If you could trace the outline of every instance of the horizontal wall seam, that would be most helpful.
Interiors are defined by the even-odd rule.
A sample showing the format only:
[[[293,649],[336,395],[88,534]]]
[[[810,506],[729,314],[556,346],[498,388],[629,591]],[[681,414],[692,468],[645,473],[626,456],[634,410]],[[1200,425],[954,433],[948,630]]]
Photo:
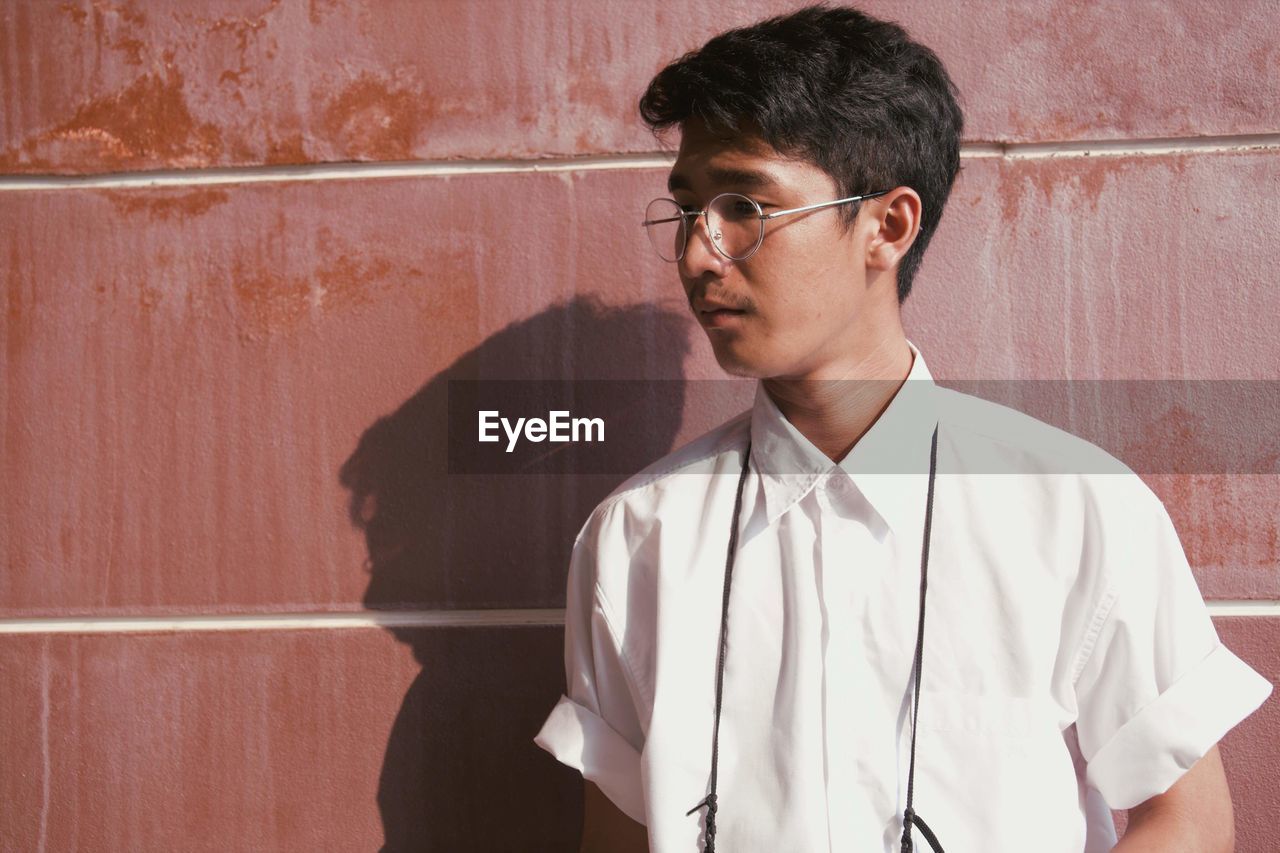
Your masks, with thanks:
[[[562,609],[485,609],[479,610],[363,611],[336,613],[203,615],[0,618],[0,634],[57,634],[224,631],[295,630],[370,628],[561,626],[564,622]],[[1221,600],[1207,602],[1211,616],[1280,617],[1280,601]]]
[[[1185,153],[1229,153],[1275,149],[1280,147],[1280,133],[1134,139],[1092,140],[1026,143],[973,143],[962,146],[961,155],[973,158],[992,157],[1003,157],[1011,159],[1036,159],[1062,157],[1119,156],[1155,156]]]
[[[1244,600],[1234,601],[1223,600],[1206,602],[1211,615],[1220,617],[1231,616],[1247,616],[1280,617],[1280,601],[1258,601]]]
[[[348,629],[354,628],[449,627],[559,626],[563,624],[563,609],[485,609],[479,610],[378,611],[364,611],[337,613],[202,615],[0,618],[0,634],[65,633],[107,633]]]
[[[104,173],[85,175],[9,175],[0,177],[0,191],[23,191],[98,188],[127,188],[337,180],[370,180],[383,178],[468,176],[515,173],[576,172],[667,168],[674,159],[674,153],[652,152],[646,153],[556,157],[527,159],[454,160],[288,165]],[[978,142],[962,145],[961,157],[967,159],[999,158],[1015,160],[1117,156],[1155,156],[1183,153],[1231,153],[1280,149],[1280,133],[1263,134],[1141,139],[1097,140],[1026,143]]]

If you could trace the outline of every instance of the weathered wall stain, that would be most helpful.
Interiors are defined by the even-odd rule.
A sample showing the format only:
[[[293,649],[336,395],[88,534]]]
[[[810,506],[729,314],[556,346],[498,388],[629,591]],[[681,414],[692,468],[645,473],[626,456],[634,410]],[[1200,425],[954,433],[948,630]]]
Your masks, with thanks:
[[[1058,213],[1081,217],[1096,215],[1100,198],[1117,177],[1134,169],[1134,158],[1121,156],[1101,156],[1088,159],[1075,158],[1023,160],[999,160],[997,187],[1003,220],[1010,225],[1027,220],[1045,220]],[[1025,202],[1031,203],[1037,213],[1032,217],[1022,208]]]
[[[404,87],[396,87],[373,73],[366,72],[347,85],[327,103],[323,111],[322,126],[325,132],[354,157],[372,160],[386,159],[397,160],[410,158],[431,109],[432,99],[427,94]]]
[[[1190,564],[1203,569],[1245,571],[1255,574],[1254,584],[1264,589],[1268,575],[1280,562],[1280,532],[1275,525],[1258,525],[1257,518],[1280,515],[1280,499],[1273,488],[1267,489],[1267,476],[1237,476],[1218,474],[1192,474],[1151,476],[1153,486],[1165,502]],[[1241,596],[1249,590],[1237,589],[1236,596]]]
[[[216,37],[227,33],[235,39],[235,50],[239,61],[236,69],[224,69],[217,78],[219,83],[231,83],[232,87],[230,95],[240,106],[248,106],[239,87],[243,78],[252,72],[248,57],[251,39],[255,39],[268,25],[267,19],[279,6],[281,0],[271,0],[269,6],[259,14],[251,17],[242,16],[221,18],[212,21],[196,16],[195,21],[203,25],[207,34]],[[264,57],[269,60],[275,52],[269,47],[264,53]],[[215,39],[209,39],[211,47]]]
[[[163,74],[145,73],[115,94],[93,99],[77,108],[73,117],[4,151],[0,156],[0,170],[27,171],[37,168],[52,172],[61,171],[65,158],[76,159],[83,158],[115,168],[147,168],[162,163],[177,167],[207,166],[219,161],[222,150],[221,130],[216,123],[197,120],[188,109],[183,90],[183,75],[176,69],[169,69]]]
[[[94,189],[89,191],[106,199],[111,203],[118,215],[125,217],[140,213],[147,213],[154,219],[184,219],[202,215],[215,207],[226,203],[229,197],[227,189],[218,187],[174,188],[150,188],[142,192],[125,189]]]
[[[426,276],[420,268],[406,264],[338,242],[330,245],[322,232],[325,248],[312,274],[286,274],[264,269],[246,274],[241,268],[232,271],[232,291],[236,297],[238,324],[243,339],[259,340],[266,336],[285,333],[311,316],[375,307],[390,287],[418,288]]]
[[[715,30],[793,7],[787,0],[722,4],[714,21],[692,0],[653,5],[610,0],[582,4],[556,0],[497,0],[371,3],[354,0],[313,0],[307,4],[244,0],[210,11],[205,4],[91,2],[7,4],[0,8],[0,29],[14,34],[0,43],[0,85],[9,101],[0,128],[0,169],[18,172],[100,172],[115,169],[362,160],[532,156],[652,151],[655,145],[634,115],[634,103],[653,71]],[[1168,3],[1151,5],[1144,15],[1126,15],[1123,2],[1072,3],[1055,0],[1002,4],[997,15],[981,0],[945,4],[864,0],[867,10],[907,22],[912,33],[936,48],[960,85],[969,141],[1041,141],[1167,137],[1276,132],[1273,105],[1280,100],[1280,50],[1274,37],[1274,0],[1235,0],[1229,4]],[[170,69],[187,80],[186,103],[197,124],[213,126],[222,145],[210,147],[211,135],[156,130],[173,144],[143,145],[84,137],[79,144],[53,145],[46,136],[86,104],[111,97],[143,72],[167,80]],[[1140,43],[1144,61],[1131,59]]]

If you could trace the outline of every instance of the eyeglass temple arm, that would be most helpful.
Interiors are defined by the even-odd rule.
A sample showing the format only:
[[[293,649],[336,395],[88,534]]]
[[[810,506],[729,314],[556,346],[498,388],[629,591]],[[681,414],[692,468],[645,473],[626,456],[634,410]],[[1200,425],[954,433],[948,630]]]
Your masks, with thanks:
[[[867,194],[813,204],[797,208],[761,214],[760,219],[771,219],[779,216],[809,211],[876,197],[886,194],[891,190],[886,190]],[[652,225],[678,221],[705,215],[705,210],[685,211],[678,216],[668,217],[659,219],[642,221],[642,226]]]
[[[886,190],[857,196],[818,203],[792,209],[762,214],[761,219],[770,219],[784,215],[814,210],[880,196],[891,191]]]

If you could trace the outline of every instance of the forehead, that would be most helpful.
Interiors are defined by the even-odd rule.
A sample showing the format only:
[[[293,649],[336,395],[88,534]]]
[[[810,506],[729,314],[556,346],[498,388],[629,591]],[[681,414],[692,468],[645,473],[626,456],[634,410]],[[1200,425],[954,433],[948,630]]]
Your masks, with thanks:
[[[824,172],[812,164],[784,155],[757,136],[749,133],[728,133],[708,130],[702,123],[687,123],[682,129],[679,151],[668,178],[668,189],[696,192],[730,186],[740,190],[803,190],[833,183]]]

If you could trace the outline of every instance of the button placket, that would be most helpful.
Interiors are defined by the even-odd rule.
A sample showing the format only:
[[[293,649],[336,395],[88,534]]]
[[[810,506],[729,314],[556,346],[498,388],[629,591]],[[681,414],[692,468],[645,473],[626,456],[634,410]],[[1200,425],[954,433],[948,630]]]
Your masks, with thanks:
[[[849,805],[854,799],[857,747],[857,734],[868,721],[858,710],[853,697],[867,693],[860,687],[857,660],[859,653],[856,626],[858,609],[855,600],[864,558],[863,544],[855,535],[856,523],[847,517],[842,508],[853,486],[842,472],[837,472],[823,484],[829,505],[821,522],[822,536],[820,557],[822,564],[824,611],[827,619],[828,637],[824,668],[828,759],[827,789],[829,806],[828,827],[833,850],[851,849],[852,841],[847,835],[849,828]]]
[[[837,718],[833,712],[832,677],[832,619],[829,604],[838,597],[833,587],[840,580],[832,570],[838,568],[832,564],[833,545],[831,528],[834,518],[828,491],[829,479],[822,479],[815,493],[818,509],[816,522],[818,545],[815,568],[822,624],[822,668],[821,666],[824,781],[825,806],[829,848],[834,850],[832,802],[834,788],[839,789],[838,780],[833,780],[833,775],[839,776],[840,768],[832,765],[833,739],[839,740],[839,731],[833,731],[833,723]]]

